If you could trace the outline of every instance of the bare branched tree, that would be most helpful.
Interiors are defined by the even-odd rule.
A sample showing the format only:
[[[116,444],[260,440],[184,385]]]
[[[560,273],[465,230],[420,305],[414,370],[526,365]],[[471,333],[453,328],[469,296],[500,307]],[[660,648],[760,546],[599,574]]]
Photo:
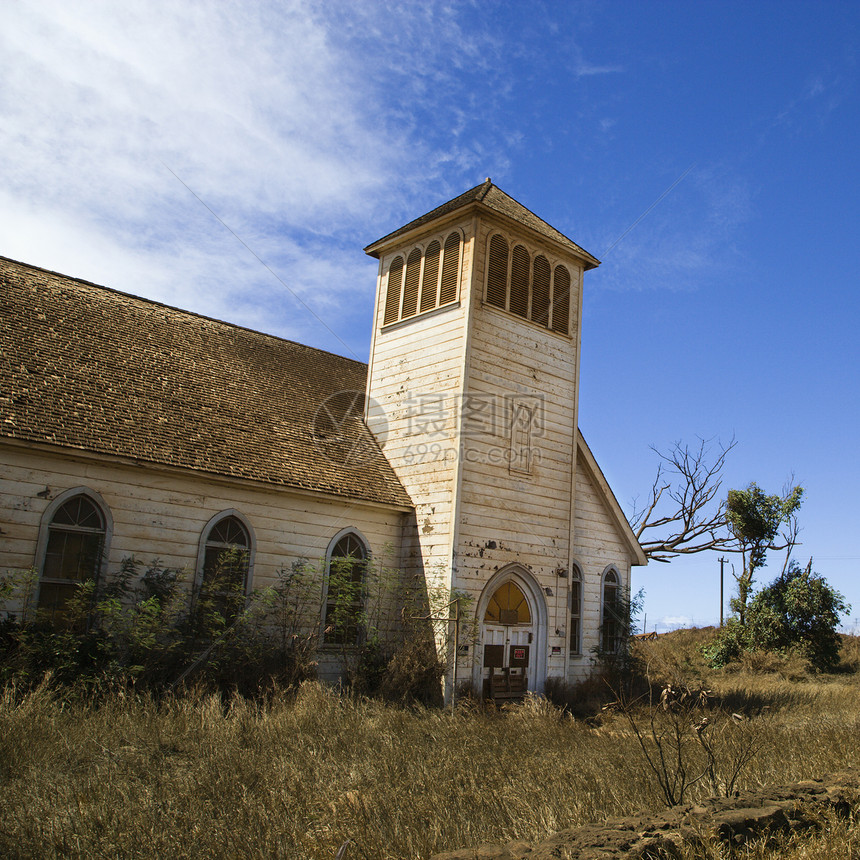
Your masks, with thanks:
[[[736,445],[734,438],[727,445],[700,438],[697,448],[676,442],[666,454],[653,447],[660,460],[647,504],[640,510],[635,509],[629,521],[648,560],[667,562],[681,554],[697,553],[706,550],[731,550],[734,540],[727,527],[726,498],[720,492],[723,468],[727,455]]]

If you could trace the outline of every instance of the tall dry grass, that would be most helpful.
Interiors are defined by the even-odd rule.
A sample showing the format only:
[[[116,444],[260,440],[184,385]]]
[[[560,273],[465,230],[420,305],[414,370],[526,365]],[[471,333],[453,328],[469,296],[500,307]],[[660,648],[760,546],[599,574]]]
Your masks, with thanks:
[[[731,853],[725,843],[713,838],[703,843],[684,845],[677,860],[728,860],[733,857],[745,860],[854,860],[860,852],[860,820],[853,816],[843,817],[830,810],[820,812],[810,827],[800,828],[788,833],[782,832],[766,834],[743,845]]]
[[[555,830],[663,804],[623,714],[607,714],[599,725],[588,725],[539,699],[503,712],[484,712],[465,706],[456,713],[399,707],[349,697],[312,682],[291,696],[275,697],[264,703],[194,694],[161,701],[120,692],[96,704],[59,698],[46,687],[20,694],[8,687],[0,699],[0,857],[28,857],[237,857],[332,858],[348,839],[347,858],[425,858],[434,852],[493,841],[536,840]],[[792,781],[859,763],[855,742],[860,728],[860,686],[851,674],[791,683],[777,676],[722,676],[726,704],[745,718],[741,721],[710,714],[723,737],[722,756],[744,731],[761,742],[761,751],[742,775],[738,788]],[[703,781],[690,789],[690,799],[708,790]]]

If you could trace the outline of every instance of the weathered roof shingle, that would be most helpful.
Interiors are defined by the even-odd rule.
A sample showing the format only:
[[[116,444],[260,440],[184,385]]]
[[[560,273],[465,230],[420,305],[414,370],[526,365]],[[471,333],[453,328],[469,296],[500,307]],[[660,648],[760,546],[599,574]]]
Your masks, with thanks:
[[[363,363],[160,304],[0,257],[0,436],[103,453],[224,476],[247,479],[397,506],[412,504],[370,431],[355,414],[363,401],[367,368]],[[358,396],[332,397],[344,390],[358,392]]]
[[[478,205],[502,214],[563,246],[584,261],[586,269],[597,267],[600,261],[563,234],[507,194],[487,179],[485,182],[469,190],[367,246],[364,250],[371,256],[378,257],[380,249],[399,237],[469,205]]]

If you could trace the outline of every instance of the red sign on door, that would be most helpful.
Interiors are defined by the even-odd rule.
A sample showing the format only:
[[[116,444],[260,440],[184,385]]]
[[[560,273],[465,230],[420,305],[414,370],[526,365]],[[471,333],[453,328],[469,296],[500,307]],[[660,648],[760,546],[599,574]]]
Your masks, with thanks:
[[[525,648],[513,648],[513,659],[519,661],[526,660],[526,652]]]

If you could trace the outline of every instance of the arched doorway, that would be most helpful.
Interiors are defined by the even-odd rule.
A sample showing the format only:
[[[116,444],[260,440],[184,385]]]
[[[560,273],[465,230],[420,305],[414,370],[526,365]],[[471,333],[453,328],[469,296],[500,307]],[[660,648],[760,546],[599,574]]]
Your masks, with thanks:
[[[480,625],[480,639],[475,668],[475,684],[482,696],[500,700],[521,698],[528,691],[542,691],[545,673],[545,641],[546,615],[545,602],[537,584],[528,572],[518,567],[511,567],[496,574],[486,585],[477,608]]]

